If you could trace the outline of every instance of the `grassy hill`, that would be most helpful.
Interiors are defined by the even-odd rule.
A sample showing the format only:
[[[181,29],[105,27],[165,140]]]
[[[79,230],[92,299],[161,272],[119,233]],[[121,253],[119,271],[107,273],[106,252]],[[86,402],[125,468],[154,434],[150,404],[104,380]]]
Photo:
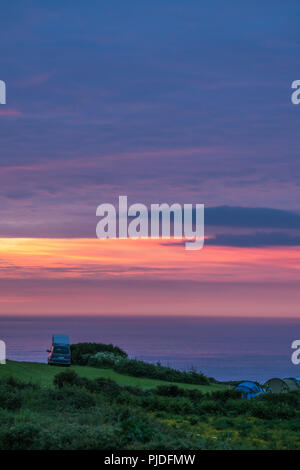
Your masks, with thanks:
[[[281,394],[267,394],[252,400],[242,399],[239,393],[231,387],[219,385],[200,385],[171,382],[143,377],[135,377],[119,373],[111,369],[74,365],[69,368],[49,366],[45,364],[8,361],[6,365],[0,365],[0,450],[36,449],[53,450],[78,450],[82,449],[125,450],[140,449],[157,450],[244,449],[300,449],[300,395],[298,391]]]
[[[144,390],[151,389],[161,385],[174,385],[186,389],[196,389],[204,393],[227,389],[228,386],[216,384],[208,385],[199,385],[169,382],[141,377],[134,377],[117,373],[111,369],[102,369],[86,366],[72,365],[70,369],[74,370],[79,376],[94,379],[100,377],[108,378],[115,381],[118,385],[125,386],[131,386],[140,388]],[[53,379],[56,374],[66,369],[64,367],[48,366],[47,364],[28,362],[7,361],[6,365],[0,365],[0,378],[11,376],[26,382],[36,383],[43,387],[48,387],[53,388]]]

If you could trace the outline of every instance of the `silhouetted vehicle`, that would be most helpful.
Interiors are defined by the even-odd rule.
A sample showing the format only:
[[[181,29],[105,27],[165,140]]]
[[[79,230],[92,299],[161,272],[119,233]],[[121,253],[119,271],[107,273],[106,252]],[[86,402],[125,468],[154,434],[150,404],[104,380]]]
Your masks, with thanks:
[[[71,355],[69,339],[68,335],[60,335],[54,334],[52,337],[52,345],[50,350],[46,350],[49,352],[48,359],[48,365],[56,365],[71,366]]]

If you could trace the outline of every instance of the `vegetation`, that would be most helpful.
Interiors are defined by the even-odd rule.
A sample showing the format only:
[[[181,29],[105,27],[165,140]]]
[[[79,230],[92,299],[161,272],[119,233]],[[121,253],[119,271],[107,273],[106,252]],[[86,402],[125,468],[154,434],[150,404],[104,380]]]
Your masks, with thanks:
[[[84,342],[86,343],[79,343],[70,345],[71,350],[72,362],[73,364],[82,365],[87,365],[89,360],[90,356],[94,355],[97,353],[110,353],[117,356],[125,358],[127,357],[127,353],[120,348],[112,345],[113,344],[94,343],[90,343]]]
[[[93,343],[82,343],[72,347],[76,364],[66,368],[34,363],[23,363],[8,361],[6,365],[0,367],[0,449],[80,449],[128,450],[133,449],[164,450],[238,449],[300,449],[300,393],[296,391],[282,394],[266,394],[251,400],[242,399],[241,394],[230,386],[213,383],[203,375],[194,371],[183,372],[156,364],[148,364],[142,361],[130,360],[124,351],[111,345],[97,345]]]
[[[106,351],[103,344],[98,345],[94,343],[79,343],[81,344],[71,346],[72,352],[72,360],[73,364],[88,364],[89,366],[103,368],[108,367],[121,374],[137,377],[144,377],[172,382],[203,385],[209,385],[210,381],[206,376],[193,370],[187,372],[174,369],[169,367],[163,366],[160,363],[154,364],[134,359],[129,359],[124,351],[109,344]],[[76,353],[75,358],[73,354],[74,350]]]
[[[46,364],[25,362],[7,361],[6,366],[0,366],[0,379],[11,376],[22,381],[38,384],[42,387],[53,388],[53,380],[55,375],[65,369],[56,365],[50,367]],[[151,389],[161,385],[170,385],[173,383],[166,381],[144,377],[135,377],[119,373],[111,369],[106,367],[102,369],[88,366],[72,365],[70,369],[75,371],[78,375],[86,378],[93,379],[100,377],[111,379],[119,385],[137,387],[143,389]],[[174,382],[179,387],[189,389],[198,389],[205,393],[211,391],[227,389],[228,386],[219,384],[203,385],[197,385]]]
[[[143,389],[131,386],[122,386],[110,379],[103,377],[90,378],[78,375],[72,368],[63,370],[54,376],[54,383],[52,388],[21,381],[11,377],[3,377],[0,381],[0,418],[1,422],[0,437],[0,449],[104,449],[108,450],[125,449],[171,450],[198,449],[300,449],[300,392],[291,392],[279,395],[270,394],[251,400],[242,400],[238,391],[230,389],[204,393],[199,389],[184,388],[173,384],[159,386],[153,389]]]

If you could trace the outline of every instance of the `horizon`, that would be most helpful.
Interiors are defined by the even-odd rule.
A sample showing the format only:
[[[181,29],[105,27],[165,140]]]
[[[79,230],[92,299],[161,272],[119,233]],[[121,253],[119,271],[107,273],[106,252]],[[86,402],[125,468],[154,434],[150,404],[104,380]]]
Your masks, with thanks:
[[[298,316],[298,283],[300,279],[300,253],[297,247],[267,247],[237,247],[208,245],[198,252],[187,252],[173,240],[136,240],[58,239],[38,239],[10,238],[0,240],[0,255],[2,259],[0,274],[2,292],[0,313],[23,314],[43,314],[68,313],[76,315],[109,313],[114,314],[156,314],[180,315],[184,311],[190,315],[239,316]]]
[[[93,314],[88,313],[82,314],[75,314],[72,312],[62,314],[59,312],[56,314],[31,314],[27,313],[19,314],[1,314],[0,319],[7,320],[18,319],[22,320],[26,319],[31,320],[41,319],[66,318],[74,317],[75,318],[80,318],[93,319],[97,318],[102,319],[147,319],[152,318],[165,320],[170,318],[191,320],[195,319],[210,320],[218,320],[216,319],[232,321],[241,320],[243,321],[252,320],[257,323],[257,320],[266,321],[274,320],[275,321],[287,322],[296,320],[300,320],[299,316],[262,316],[260,315],[256,316],[250,315],[252,316],[214,315],[193,315],[179,314],[175,315],[171,314],[146,314],[142,315],[138,314],[121,314],[117,312],[106,314],[108,313],[100,314],[97,313]]]
[[[44,363],[48,360],[46,350],[51,342],[52,334],[67,334],[71,344],[90,342],[94,343],[109,344],[119,347],[127,353],[129,357],[153,363],[159,362],[182,370],[188,370],[192,367],[218,379],[227,380],[241,380],[245,378],[264,381],[272,376],[299,376],[298,366],[292,363],[291,358],[293,351],[292,345],[295,329],[299,328],[300,318],[246,318],[166,316],[96,316],[27,316],[17,317],[9,316],[0,318],[2,337],[7,345],[7,360]]]

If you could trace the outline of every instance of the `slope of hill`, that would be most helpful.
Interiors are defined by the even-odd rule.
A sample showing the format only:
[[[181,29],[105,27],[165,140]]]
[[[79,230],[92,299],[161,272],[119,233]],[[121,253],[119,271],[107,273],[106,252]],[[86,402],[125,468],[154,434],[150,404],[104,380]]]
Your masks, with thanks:
[[[53,367],[44,364],[10,362],[0,366],[0,450],[36,449],[53,450],[91,449],[122,450],[142,449],[153,450],[247,449],[300,449],[300,393],[296,391],[280,394],[269,393],[251,400],[242,399],[240,393],[232,388],[220,385],[200,385],[184,384],[124,375],[111,370],[85,366]]]
[[[79,376],[94,379],[100,377],[108,378],[115,381],[118,385],[125,386],[131,386],[138,387],[145,390],[153,388],[162,385],[176,385],[179,387],[187,389],[197,389],[204,393],[227,389],[228,386],[216,384],[208,385],[198,385],[170,382],[140,377],[134,377],[117,373],[111,369],[103,369],[86,366],[72,365],[70,370],[74,370]],[[53,388],[53,379],[55,375],[66,368],[48,365],[47,364],[28,362],[7,361],[6,365],[0,365],[0,378],[11,376],[23,381],[37,383],[42,386]]]

